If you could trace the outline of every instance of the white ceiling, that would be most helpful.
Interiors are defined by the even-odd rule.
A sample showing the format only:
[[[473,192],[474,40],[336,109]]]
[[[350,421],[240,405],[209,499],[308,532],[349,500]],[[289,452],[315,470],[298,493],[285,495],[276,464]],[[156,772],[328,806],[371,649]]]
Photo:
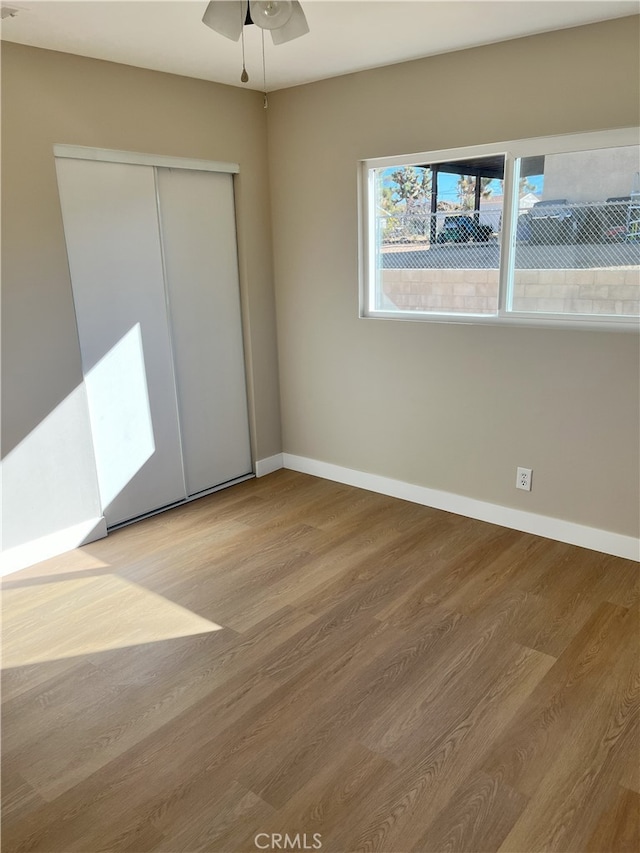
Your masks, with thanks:
[[[275,47],[265,33],[267,85],[269,91],[352,72],[464,48],[638,13],[640,6],[637,0],[301,0],[311,32],[294,41]],[[241,46],[217,34],[200,22],[208,0],[3,0],[1,5],[19,9],[17,16],[2,21],[2,39],[14,42],[240,86]],[[246,28],[246,61],[250,79],[247,88],[262,89],[261,30],[254,26]]]

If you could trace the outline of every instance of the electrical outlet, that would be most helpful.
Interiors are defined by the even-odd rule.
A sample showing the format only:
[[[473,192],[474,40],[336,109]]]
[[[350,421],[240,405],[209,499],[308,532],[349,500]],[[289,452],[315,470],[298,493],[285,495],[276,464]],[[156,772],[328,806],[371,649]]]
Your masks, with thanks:
[[[517,467],[517,473],[516,488],[522,490],[531,491],[532,473],[532,469],[521,467]]]

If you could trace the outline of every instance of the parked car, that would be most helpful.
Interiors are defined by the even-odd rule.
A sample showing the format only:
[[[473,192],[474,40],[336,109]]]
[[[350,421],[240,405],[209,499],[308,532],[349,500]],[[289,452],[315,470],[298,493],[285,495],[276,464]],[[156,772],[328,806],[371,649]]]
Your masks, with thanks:
[[[479,242],[487,242],[492,236],[493,230],[491,226],[477,222],[472,215],[456,214],[457,215],[446,216],[444,220],[443,227],[437,238],[438,243],[446,243],[450,242],[459,243],[472,241]]]

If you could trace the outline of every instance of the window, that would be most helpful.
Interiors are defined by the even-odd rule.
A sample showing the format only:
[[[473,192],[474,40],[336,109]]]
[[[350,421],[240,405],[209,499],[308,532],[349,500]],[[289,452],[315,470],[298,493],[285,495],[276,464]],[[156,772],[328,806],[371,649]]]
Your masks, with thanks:
[[[540,139],[363,162],[362,316],[410,318],[457,322],[520,322],[637,329],[640,312],[640,148],[636,129]]]

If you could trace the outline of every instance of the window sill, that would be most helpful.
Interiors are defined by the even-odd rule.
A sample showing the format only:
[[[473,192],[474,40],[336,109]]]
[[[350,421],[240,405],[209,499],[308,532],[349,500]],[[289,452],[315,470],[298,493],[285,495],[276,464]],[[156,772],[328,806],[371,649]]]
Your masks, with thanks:
[[[613,332],[640,333],[640,321],[637,317],[605,316],[596,318],[584,315],[572,317],[565,315],[535,315],[518,312],[504,312],[496,314],[466,314],[462,315],[430,313],[411,311],[381,311],[368,311],[359,315],[361,319],[389,320],[458,325],[507,326],[569,330],[584,330]]]

